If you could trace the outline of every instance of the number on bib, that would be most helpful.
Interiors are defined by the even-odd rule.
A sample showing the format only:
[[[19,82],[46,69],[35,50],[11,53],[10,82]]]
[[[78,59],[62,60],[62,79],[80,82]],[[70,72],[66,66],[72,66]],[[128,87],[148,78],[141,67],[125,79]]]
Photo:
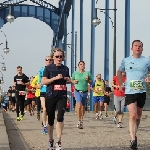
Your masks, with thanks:
[[[66,90],[66,85],[54,85],[54,90]]]
[[[131,80],[130,83],[130,88],[133,89],[138,90],[142,90],[143,88],[143,81],[141,80]]]

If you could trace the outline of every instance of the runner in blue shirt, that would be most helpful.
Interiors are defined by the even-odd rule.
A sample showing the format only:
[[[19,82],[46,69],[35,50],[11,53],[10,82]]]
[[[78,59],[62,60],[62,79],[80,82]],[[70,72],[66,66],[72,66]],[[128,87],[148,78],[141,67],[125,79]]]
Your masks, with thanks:
[[[37,87],[40,89],[40,97],[41,105],[43,109],[42,117],[42,121],[43,127],[42,134],[47,134],[48,132],[48,127],[47,129],[48,121],[46,113],[45,101],[46,91],[47,86],[42,84],[42,81],[43,73],[45,69],[45,67],[42,67],[39,72],[38,85]],[[50,56],[46,56],[45,61],[45,65],[48,66],[48,65],[53,63],[53,58],[52,60]]]
[[[137,149],[137,139],[136,135],[138,127],[140,123],[140,120],[142,113],[143,108],[145,103],[146,97],[146,82],[149,83],[150,83],[150,78],[147,77],[148,70],[149,72],[150,70],[150,59],[143,56],[141,56],[143,49],[143,43],[139,40],[134,40],[132,43],[132,47],[131,49],[133,53],[131,57],[130,55],[129,57],[123,59],[120,67],[117,73],[119,82],[119,90],[121,91],[123,86],[122,77],[122,72],[126,72],[125,92],[125,105],[127,105],[129,112],[129,127],[131,139],[130,148],[133,149]]]

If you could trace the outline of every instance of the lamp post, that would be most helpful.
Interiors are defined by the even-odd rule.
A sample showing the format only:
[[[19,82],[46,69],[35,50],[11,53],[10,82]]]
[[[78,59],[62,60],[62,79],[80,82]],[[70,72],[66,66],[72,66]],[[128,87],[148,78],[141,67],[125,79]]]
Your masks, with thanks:
[[[112,25],[113,28],[114,26],[114,34],[113,49],[113,74],[115,77],[116,73],[116,9],[117,11],[116,6],[116,0],[114,0],[114,9],[105,9],[95,8],[95,17],[93,18],[92,23],[95,27],[101,23],[100,19],[97,17],[97,10],[101,10],[99,11],[103,12],[103,10],[113,10],[114,12],[114,22],[112,22],[111,18],[108,16],[109,15],[104,12],[111,21]]]
[[[72,44],[65,44],[63,40],[62,46],[63,44],[63,50],[65,46],[66,45],[70,48],[69,45],[71,46],[71,56],[73,52],[74,55],[72,56],[76,59],[70,58],[72,59],[71,62],[71,75],[74,71],[75,70],[76,72],[77,66],[77,31],[75,31],[75,45],[73,40],[72,43]],[[73,98],[71,93],[71,100],[70,111],[72,111],[73,105]],[[71,88],[72,86],[74,84],[71,84]],[[68,32],[67,36],[69,34]],[[72,61],[73,60],[75,61]]]
[[[1,29],[0,31],[2,33],[3,33],[6,39],[6,48],[3,49],[3,50],[5,54],[9,53],[10,49],[9,51],[8,44],[6,35]],[[3,44],[2,42],[0,45]]]
[[[12,6],[10,4],[9,9],[9,13],[7,17],[6,18],[7,21],[11,23],[12,22],[14,22],[15,17],[13,16],[11,12],[11,8]]]
[[[3,78],[3,74],[0,70],[2,76],[1,79],[1,84],[5,83],[4,82]]]
[[[6,71],[5,62],[0,62],[0,63],[4,65],[3,66],[2,69],[1,67],[2,71]],[[1,56],[4,61],[4,58],[1,54]]]
[[[71,50],[73,49],[70,50],[74,53],[75,60],[74,58],[74,65],[75,63],[74,68],[76,72],[77,66],[77,31],[75,31],[75,44],[66,44],[64,42],[64,40],[62,44],[64,50],[65,45],[68,45],[68,46],[70,49],[69,45],[73,46],[75,46],[75,50]],[[69,34],[68,32],[67,36]],[[72,33],[71,31],[70,33]]]

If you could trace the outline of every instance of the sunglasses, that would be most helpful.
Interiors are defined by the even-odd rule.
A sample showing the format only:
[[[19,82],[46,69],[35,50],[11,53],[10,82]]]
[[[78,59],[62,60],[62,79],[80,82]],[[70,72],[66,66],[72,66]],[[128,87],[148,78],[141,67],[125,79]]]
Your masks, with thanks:
[[[45,61],[53,61],[53,59],[45,59]]]
[[[63,58],[63,56],[61,55],[59,56],[54,56],[57,58]]]

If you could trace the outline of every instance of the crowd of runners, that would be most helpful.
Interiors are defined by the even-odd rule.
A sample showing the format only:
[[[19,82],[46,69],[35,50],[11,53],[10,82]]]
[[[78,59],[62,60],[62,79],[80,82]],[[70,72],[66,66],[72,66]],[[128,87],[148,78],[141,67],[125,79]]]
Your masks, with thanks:
[[[101,74],[97,74],[96,79],[93,79],[91,73],[85,70],[85,62],[81,60],[78,64],[78,71],[75,71],[70,78],[69,72],[69,68],[61,63],[65,58],[65,54],[63,50],[59,48],[54,48],[51,52],[50,56],[46,56],[45,61],[45,66],[39,69],[39,72],[36,76],[28,77],[22,72],[22,67],[20,66],[17,67],[17,74],[14,78],[14,83],[12,87],[10,87],[4,98],[4,102],[3,107],[7,112],[7,107],[14,112],[16,111],[16,117],[17,121],[22,121],[27,113],[32,117],[35,113],[36,109],[37,119],[38,120],[42,119],[42,134],[49,134],[49,144],[48,149],[51,150],[53,149],[60,150],[62,149],[61,141],[61,137],[65,121],[64,116],[65,111],[69,111],[70,104],[67,98],[67,84],[72,84],[71,89],[73,96],[73,109],[78,118],[77,127],[80,129],[84,129],[83,123],[84,121],[85,107],[87,102],[88,94],[88,86],[93,92],[93,101],[95,112],[95,118],[102,120],[103,118],[103,112],[105,117],[109,117],[107,111],[109,106],[110,98],[113,94],[114,98],[114,109],[115,111],[114,118],[112,118],[113,122],[116,123],[118,128],[122,128],[122,123],[124,110],[124,106],[127,106],[129,113],[129,129],[131,138],[130,143],[130,149],[137,149],[137,135],[136,135],[146,98],[146,83],[150,83],[150,79],[147,75],[147,72],[150,71],[150,59],[145,57],[141,55],[143,50],[143,44],[140,40],[136,40],[132,42],[131,51],[132,49],[132,55],[128,57],[123,59],[121,64],[117,72],[116,76],[114,76],[111,82],[111,86],[108,85],[109,81],[107,80],[103,80]],[[53,135],[54,126],[55,112],[57,112],[57,120],[56,127],[57,139],[55,145]],[[98,104],[100,110],[98,113]]]

